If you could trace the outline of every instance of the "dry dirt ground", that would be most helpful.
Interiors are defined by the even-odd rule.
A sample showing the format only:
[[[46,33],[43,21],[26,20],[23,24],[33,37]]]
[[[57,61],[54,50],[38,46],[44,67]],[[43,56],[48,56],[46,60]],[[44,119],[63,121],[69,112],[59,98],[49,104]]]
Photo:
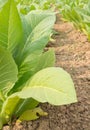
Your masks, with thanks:
[[[85,35],[81,33],[77,30],[75,30],[71,24],[66,22],[62,22],[60,19],[55,25],[55,27],[54,27],[58,32],[58,34],[54,36],[55,42],[48,45],[48,49],[52,47],[55,51],[56,55],[56,66],[62,67],[71,74],[72,78],[74,82],[78,99],[78,102],[74,104],[67,105],[61,106],[56,107],[48,104],[44,104],[40,106],[43,108],[47,113],[48,111],[48,116],[46,117],[42,117],[36,121],[24,122],[21,124],[16,124],[13,129],[14,130],[90,130],[90,41],[89,43]],[[2,129],[5,130],[9,129],[6,127]]]

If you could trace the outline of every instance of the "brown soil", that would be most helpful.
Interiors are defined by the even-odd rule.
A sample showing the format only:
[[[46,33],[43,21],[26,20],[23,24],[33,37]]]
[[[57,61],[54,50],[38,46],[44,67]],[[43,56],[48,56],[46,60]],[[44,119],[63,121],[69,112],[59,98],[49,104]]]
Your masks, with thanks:
[[[56,55],[56,66],[62,67],[71,74],[72,77],[74,82],[78,99],[78,102],[74,104],[67,105],[61,106],[56,107],[49,104],[44,104],[40,106],[44,109],[44,110],[48,112],[49,115],[46,117],[42,117],[36,121],[24,122],[21,124],[16,124],[13,129],[14,130],[90,130],[90,41],[89,43],[85,35],[78,31],[74,29],[72,25],[71,24],[66,22],[62,22],[60,19],[54,27],[58,32],[58,34],[54,36],[55,42],[48,45],[48,49],[52,47],[55,51]],[[4,127],[3,130],[8,130],[8,126],[6,127]]]

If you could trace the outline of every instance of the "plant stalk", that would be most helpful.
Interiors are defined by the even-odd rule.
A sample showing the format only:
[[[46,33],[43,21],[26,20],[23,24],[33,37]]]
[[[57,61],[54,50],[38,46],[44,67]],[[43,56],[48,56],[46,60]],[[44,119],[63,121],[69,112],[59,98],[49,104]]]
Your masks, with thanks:
[[[8,123],[9,119],[9,117],[7,116],[4,115],[6,114],[0,114],[0,130],[2,130],[3,125]]]

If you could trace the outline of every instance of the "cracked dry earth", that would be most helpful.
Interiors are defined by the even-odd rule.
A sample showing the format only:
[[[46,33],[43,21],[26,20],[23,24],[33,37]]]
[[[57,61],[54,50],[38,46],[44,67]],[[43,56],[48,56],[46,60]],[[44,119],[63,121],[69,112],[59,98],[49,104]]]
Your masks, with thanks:
[[[12,129],[13,130],[90,130],[90,43],[85,35],[74,28],[73,28],[72,24],[65,22],[61,21],[59,17],[58,20],[54,27],[57,32],[58,30],[58,34],[56,35],[54,35],[55,42],[53,43],[49,43],[48,48],[52,48],[55,50],[56,58],[56,66],[62,67],[71,74],[72,78],[74,82],[78,99],[78,102],[74,104],[67,105],[61,106],[56,107],[49,104],[44,104],[40,106],[43,108],[47,113],[48,111],[48,116],[46,117],[42,117],[39,119],[35,121],[23,122],[22,124],[18,124],[16,123]],[[2,129],[4,130],[9,130],[8,126],[7,126]]]

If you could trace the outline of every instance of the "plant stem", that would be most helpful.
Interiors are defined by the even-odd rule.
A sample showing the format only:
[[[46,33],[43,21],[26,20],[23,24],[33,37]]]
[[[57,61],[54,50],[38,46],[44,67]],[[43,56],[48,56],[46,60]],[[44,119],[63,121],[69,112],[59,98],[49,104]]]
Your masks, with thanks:
[[[4,115],[6,114],[0,114],[0,130],[2,130],[3,125],[8,123],[9,119],[9,116],[8,118]]]
[[[0,116],[0,130],[2,130],[3,124],[3,120],[1,114]]]
[[[2,130],[3,123],[2,122],[0,118],[0,130]]]

